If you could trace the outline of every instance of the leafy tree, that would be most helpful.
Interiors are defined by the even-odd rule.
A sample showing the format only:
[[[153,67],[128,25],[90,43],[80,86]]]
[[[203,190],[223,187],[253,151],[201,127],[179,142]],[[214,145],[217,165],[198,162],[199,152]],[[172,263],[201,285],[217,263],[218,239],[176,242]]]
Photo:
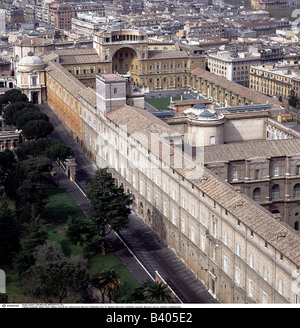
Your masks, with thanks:
[[[45,150],[45,155],[49,158],[53,160],[63,160],[68,158],[74,156],[74,154],[73,150],[69,147],[60,142],[60,141],[52,139],[53,140]]]
[[[68,158],[74,156],[74,154],[73,150],[69,147],[60,142],[52,142],[49,146],[45,151],[46,156],[50,158],[54,161],[55,160],[59,162]],[[60,169],[60,165],[58,165],[58,170],[56,183],[58,187],[59,184],[59,179]]]
[[[33,120],[28,122],[23,126],[22,131],[26,139],[37,139],[44,138],[50,134],[53,130],[54,128],[51,122],[48,122],[44,120]]]
[[[67,233],[68,238],[75,244],[87,244],[90,246],[101,247],[102,255],[106,255],[105,242],[106,235],[110,233],[111,230],[119,231],[126,228],[129,222],[130,206],[132,203],[132,196],[124,193],[123,187],[117,187],[111,174],[106,168],[98,170],[92,180],[89,184],[87,190],[87,196],[90,202],[91,206],[92,215],[89,223],[75,218],[69,220],[68,225],[69,227]]]
[[[4,185],[9,175],[13,173],[14,169],[14,166],[16,162],[15,157],[12,151],[8,150],[7,150],[0,152],[0,184]]]
[[[71,300],[81,295],[82,292],[88,287],[89,277],[87,266],[87,261],[77,257],[72,259],[67,258],[43,263],[44,264],[37,263],[23,274],[22,284],[25,295],[31,297],[35,300],[50,303],[57,302],[61,303],[65,300]]]
[[[13,89],[8,91],[7,91],[2,95],[0,97],[0,105],[1,105],[18,102],[28,102],[28,97],[19,90],[17,89]]]
[[[25,108],[19,112],[17,117],[15,119],[15,124],[14,124],[19,130],[23,129],[24,125],[26,125],[27,122],[35,120],[43,120],[47,122],[49,121],[49,117],[45,114],[41,112],[36,108]]]
[[[44,244],[48,238],[48,234],[44,229],[43,225],[39,217],[33,219],[23,235],[23,239],[21,239],[21,248],[20,250],[14,259],[14,267],[16,271],[20,276],[26,271],[33,265],[35,264],[35,260],[34,255],[37,247]]]
[[[3,195],[0,201],[0,265],[7,264],[11,264],[12,261],[15,255],[20,249],[20,228],[14,216],[13,210],[11,209],[7,199]]]
[[[24,170],[26,177],[21,183],[16,192],[17,197],[16,200],[16,204],[18,209],[18,213],[26,211],[26,213],[32,217],[35,217],[42,214],[43,209],[46,203],[47,197],[45,193],[45,186],[49,186],[51,182],[50,170],[52,166],[51,164],[51,160],[46,157],[41,156],[41,157],[26,160],[21,163],[21,166]]]
[[[16,190],[19,188],[22,183],[26,178],[26,173],[24,169],[19,162],[18,162],[13,170],[10,174],[7,175],[4,186],[6,195],[10,198],[16,200],[17,198]]]
[[[94,276],[93,281],[94,286],[99,289],[102,294],[103,299],[102,300],[103,304],[104,302],[104,295],[107,295],[109,299],[109,303],[111,303],[112,297],[114,295],[118,293],[120,289],[122,276],[115,270],[114,269],[110,269],[101,273],[97,276]]]
[[[69,147],[65,145],[60,141],[56,139],[50,138],[40,138],[42,139],[32,140],[20,144],[16,150],[17,155],[19,160],[23,160],[35,157],[41,156],[45,156],[53,160],[53,161],[58,159],[64,159],[70,156],[74,156],[73,150]]]
[[[142,292],[142,296],[143,294],[146,303],[172,303],[173,301],[172,294],[170,290],[167,285],[161,282],[153,281],[148,281],[143,287]]]
[[[37,247],[34,253],[34,257],[36,261],[36,264],[40,264],[42,265],[48,262],[52,262],[64,260],[65,258],[61,245],[57,243],[50,240],[48,240],[42,245]]]
[[[61,30],[55,30],[54,35],[54,39],[57,40],[61,39],[62,37]]]
[[[34,109],[34,107],[32,103],[19,101],[20,102],[16,102],[12,103],[6,107],[5,107],[3,116],[7,125],[11,125],[16,126],[17,121],[18,117],[22,111],[23,112],[30,111]]]
[[[290,94],[288,98],[288,102],[290,106],[296,107],[299,101],[298,97],[296,95],[294,90],[292,90],[291,89]]]

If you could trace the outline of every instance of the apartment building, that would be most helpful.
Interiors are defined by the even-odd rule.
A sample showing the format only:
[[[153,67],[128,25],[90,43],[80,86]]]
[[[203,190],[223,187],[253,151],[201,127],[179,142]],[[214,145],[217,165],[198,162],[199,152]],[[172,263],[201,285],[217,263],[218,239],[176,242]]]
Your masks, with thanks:
[[[75,15],[74,11],[73,10],[73,6],[70,4],[61,4],[56,1],[54,1],[49,4],[49,13],[48,22],[49,24],[53,24],[57,29],[67,29],[71,28],[71,20]]]
[[[98,14],[94,15],[83,14],[79,13],[76,18],[72,18],[71,23],[72,21],[72,26],[71,28],[72,32],[84,35],[92,35],[92,34],[100,31],[103,25],[106,21],[106,19],[102,16],[98,17],[100,16]]]
[[[250,66],[261,64],[261,58],[260,54],[252,54],[244,52],[243,53],[237,52],[223,51],[219,51],[219,52],[207,55],[207,59],[208,67],[211,72],[219,76],[222,76],[229,80],[237,83],[247,87],[249,86],[249,80]]]
[[[184,30],[186,31],[186,35],[189,37],[198,39],[199,41],[208,40],[219,40],[224,37],[224,24],[217,20],[213,20],[210,19],[206,20],[200,20],[197,22],[191,22],[187,21],[185,24]]]
[[[291,90],[296,90],[298,95],[299,93],[298,85],[297,78],[299,78],[299,65],[294,65],[294,67],[287,65],[265,65],[261,66],[251,67],[250,72],[250,88],[268,96],[286,99],[289,97]]]

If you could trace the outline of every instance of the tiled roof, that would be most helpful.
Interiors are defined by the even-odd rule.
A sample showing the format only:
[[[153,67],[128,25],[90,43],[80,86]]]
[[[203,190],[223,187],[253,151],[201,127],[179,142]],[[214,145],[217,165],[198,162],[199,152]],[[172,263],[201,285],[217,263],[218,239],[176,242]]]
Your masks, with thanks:
[[[288,156],[300,155],[300,139],[293,138],[295,139],[273,140],[260,140],[245,142],[228,144],[218,145],[204,146],[204,159],[206,164],[210,163],[230,161],[246,160],[258,158],[266,158]]]
[[[94,90],[89,87],[88,87],[78,93],[78,95],[82,97],[82,98],[88,102],[93,106],[96,107],[97,105],[96,97],[96,93],[95,90]]]
[[[186,58],[189,56],[183,51],[174,50],[166,51],[159,51],[155,50],[153,51],[149,51],[148,54],[148,59],[152,60],[157,59],[157,60],[162,59],[175,59]]]
[[[55,54],[59,56],[60,62],[61,63],[65,65],[87,64],[96,63],[102,62],[101,61],[101,60],[97,53],[95,49],[67,49],[65,50],[57,50],[53,52]]]
[[[86,88],[87,87],[83,84],[77,79],[67,70],[64,67],[58,63],[52,62],[48,62],[46,70],[46,72],[50,75],[57,81],[69,92],[73,95],[75,96],[80,92]]]
[[[152,114],[145,110],[137,107],[126,105],[124,105],[106,114],[108,118],[120,126],[126,126],[127,130],[129,134],[141,132],[146,134],[148,137],[152,134],[167,134],[171,135],[177,132],[173,129],[166,123]]]
[[[190,73],[197,76],[209,82],[227,89],[242,97],[250,101],[253,101],[254,104],[264,104],[268,103],[272,106],[279,108],[281,104],[278,100],[264,95],[256,91],[243,86],[234,82],[230,81],[223,77],[218,76],[203,69],[197,68]]]
[[[32,45],[36,46],[43,45],[49,45],[53,44],[53,42],[49,40],[44,38],[35,37],[33,38],[25,38],[22,40],[15,41],[18,43],[24,46],[28,46]]]

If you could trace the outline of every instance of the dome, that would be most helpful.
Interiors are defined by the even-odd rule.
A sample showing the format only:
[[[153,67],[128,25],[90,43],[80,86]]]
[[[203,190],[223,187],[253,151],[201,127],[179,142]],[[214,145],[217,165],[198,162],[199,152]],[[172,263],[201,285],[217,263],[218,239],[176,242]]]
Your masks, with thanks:
[[[198,116],[206,118],[212,118],[216,117],[216,112],[214,110],[210,110],[210,112],[207,108]]]
[[[28,53],[28,56],[23,57],[18,63],[18,66],[29,67],[44,66],[45,64],[45,63],[40,57],[36,56],[31,52]]]
[[[187,109],[183,111],[184,114],[193,119],[200,120],[211,120],[222,119],[223,117],[222,115],[218,116],[215,110],[211,109],[209,109],[206,107],[205,106],[201,108],[195,108],[195,105],[193,108]]]
[[[192,107],[192,108],[197,109],[204,109],[207,107],[201,102],[199,102]]]

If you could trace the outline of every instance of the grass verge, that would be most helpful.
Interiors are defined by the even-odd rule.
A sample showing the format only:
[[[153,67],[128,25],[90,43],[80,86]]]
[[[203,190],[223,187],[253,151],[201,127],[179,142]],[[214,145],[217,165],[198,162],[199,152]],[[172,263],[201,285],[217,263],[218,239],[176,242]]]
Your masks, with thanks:
[[[170,105],[170,97],[165,97],[161,98],[145,98],[145,101],[152,106],[161,111],[167,110],[171,110],[167,107]],[[181,100],[181,99],[180,95],[179,97],[172,97],[172,98],[174,101]],[[185,100],[185,98],[182,99]]]
[[[49,239],[58,243],[61,245],[65,255],[70,257],[80,255],[84,253],[84,248],[80,246],[75,246],[71,244],[66,236],[67,221],[70,216],[75,216],[87,219],[84,214],[67,191],[61,188],[52,188],[47,190],[47,194],[49,197],[48,202],[44,210],[44,214],[46,222],[46,229],[49,235]],[[129,297],[139,285],[139,284],[136,280],[111,249],[108,249],[106,256],[92,254],[88,254],[88,257],[90,266],[89,270],[91,276],[104,270],[113,268],[122,275],[122,284],[120,288],[120,292],[117,296],[113,297],[113,301],[118,302],[118,299]],[[24,297],[23,297],[21,288],[18,285],[17,276],[11,267],[4,268],[6,273],[7,291],[10,303],[26,303],[30,301]]]

